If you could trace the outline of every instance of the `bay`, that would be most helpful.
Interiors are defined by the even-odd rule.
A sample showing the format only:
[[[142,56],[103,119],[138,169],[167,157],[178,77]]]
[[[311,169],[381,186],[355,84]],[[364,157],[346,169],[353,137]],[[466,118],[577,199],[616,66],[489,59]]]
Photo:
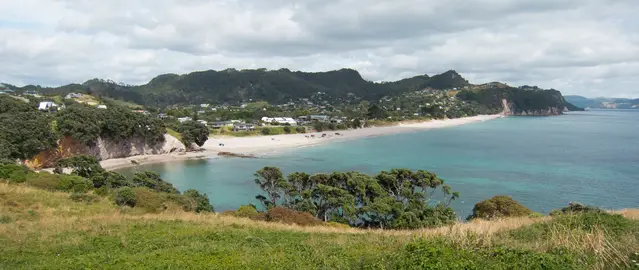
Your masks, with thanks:
[[[280,150],[258,159],[223,158],[147,165],[120,170],[124,175],[146,170],[155,171],[181,191],[192,188],[207,193],[217,211],[231,210],[248,203],[258,204],[254,198],[260,191],[253,181],[253,173],[265,166],[277,166],[286,174],[297,171],[311,173],[342,171],[357,171],[372,174],[393,168],[425,169],[436,173],[462,195],[453,205],[460,218],[467,216],[476,202],[501,194],[509,195],[535,211],[546,213],[572,202],[579,202],[609,209],[639,207],[639,111],[605,110],[593,110],[584,112],[573,112],[553,117],[510,117],[455,127],[361,139],[304,148]]]

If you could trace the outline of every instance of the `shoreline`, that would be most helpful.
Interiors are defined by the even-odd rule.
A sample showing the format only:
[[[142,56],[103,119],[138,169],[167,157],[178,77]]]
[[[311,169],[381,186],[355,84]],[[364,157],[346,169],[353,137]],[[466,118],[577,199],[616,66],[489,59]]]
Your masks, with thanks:
[[[115,170],[142,165],[178,161],[216,158],[219,152],[229,152],[247,155],[254,155],[258,157],[272,154],[284,149],[292,149],[320,145],[333,142],[341,142],[350,140],[426,130],[451,127],[497,119],[505,116],[501,114],[494,115],[481,115],[469,117],[412,123],[400,123],[394,126],[374,127],[357,129],[317,132],[301,134],[290,134],[267,136],[235,137],[226,136],[214,137],[209,138],[203,146],[204,151],[172,154],[152,155],[144,155],[104,160],[99,163],[105,170]],[[320,137],[325,133],[325,137]]]

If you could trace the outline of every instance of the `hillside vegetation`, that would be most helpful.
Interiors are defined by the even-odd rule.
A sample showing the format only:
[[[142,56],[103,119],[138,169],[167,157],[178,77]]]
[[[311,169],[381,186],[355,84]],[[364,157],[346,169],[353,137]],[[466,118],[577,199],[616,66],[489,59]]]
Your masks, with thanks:
[[[557,217],[500,219],[493,221],[477,220],[467,224],[457,224],[442,228],[401,231],[347,229],[323,226],[305,227],[256,221],[217,214],[199,214],[184,212],[179,208],[170,207],[157,214],[137,213],[126,207],[117,207],[105,198],[89,202],[77,202],[71,199],[68,193],[45,191],[21,185],[0,183],[0,264],[6,269],[50,269],[89,268],[112,269],[135,268],[285,269],[506,269],[629,269],[636,266],[632,260],[637,260],[639,224],[639,210],[624,211],[625,216],[603,213],[589,213],[562,215]]]
[[[172,74],[159,75],[144,85],[126,85],[99,79],[93,79],[81,84],[72,84],[54,88],[43,88],[30,85],[16,89],[21,91],[36,90],[51,94],[63,94],[71,92],[83,92],[119,100],[123,100],[147,106],[162,107],[173,105],[182,105],[208,103],[235,103],[252,101],[266,101],[272,104],[281,104],[303,98],[310,98],[314,94],[322,92],[335,101],[354,96],[362,100],[377,102],[383,97],[399,95],[403,93],[427,89],[436,90],[482,89],[485,93],[468,100],[478,102],[494,111],[501,111],[501,98],[512,99],[516,112],[539,108],[544,109],[550,107],[565,108],[577,108],[568,105],[558,91],[524,90],[499,83],[477,86],[470,83],[453,69],[433,76],[421,75],[392,82],[377,83],[365,80],[356,70],[346,69],[323,72],[311,72],[291,71],[287,69],[271,70],[262,69],[246,70],[227,69],[220,71],[211,70],[194,72],[182,75]]]

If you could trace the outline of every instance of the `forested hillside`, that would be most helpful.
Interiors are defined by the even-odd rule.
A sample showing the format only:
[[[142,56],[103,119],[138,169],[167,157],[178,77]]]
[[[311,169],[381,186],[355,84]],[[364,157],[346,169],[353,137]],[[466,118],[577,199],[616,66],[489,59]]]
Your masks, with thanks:
[[[243,70],[228,69],[220,71],[213,70],[193,72],[185,75],[169,74],[159,75],[146,84],[137,86],[119,84],[112,81],[93,79],[81,84],[71,84],[54,88],[46,88],[30,85],[22,87],[13,87],[19,91],[36,90],[46,93],[63,94],[74,92],[82,92],[130,101],[149,106],[161,106],[187,104],[237,102],[252,100],[263,100],[272,103],[281,103],[300,98],[307,98],[318,92],[323,92],[334,98],[343,98],[350,94],[358,96],[365,100],[373,101],[385,96],[420,90],[427,88],[438,89],[450,89],[469,85],[468,81],[456,72],[451,70],[435,76],[422,75],[393,82],[377,83],[365,80],[361,76],[357,71],[350,69],[322,72],[311,72],[291,71],[287,69],[273,70],[258,69],[252,70]]]

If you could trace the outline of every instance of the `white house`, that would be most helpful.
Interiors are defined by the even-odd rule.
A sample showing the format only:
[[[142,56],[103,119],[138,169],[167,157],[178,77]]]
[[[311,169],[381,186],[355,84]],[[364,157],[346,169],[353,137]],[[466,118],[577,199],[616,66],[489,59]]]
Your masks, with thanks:
[[[211,105],[209,104],[200,104],[200,107],[205,108],[207,108]]]
[[[208,126],[207,125],[208,122],[204,120],[198,120],[196,121],[204,125],[204,126]]]
[[[192,118],[190,117],[183,117],[176,119],[181,123],[188,121],[192,121]]]
[[[38,109],[42,111],[47,111],[53,108],[57,108],[59,106],[55,103],[50,101],[43,101],[45,102],[40,102],[39,105]]]
[[[102,104],[100,105],[98,105],[97,108],[100,109],[107,109],[107,106]]]
[[[272,123],[274,122],[280,124],[288,124],[294,126],[292,125],[297,125],[297,120],[296,122],[293,118],[287,117],[262,117],[261,120],[262,121],[266,123]]]

